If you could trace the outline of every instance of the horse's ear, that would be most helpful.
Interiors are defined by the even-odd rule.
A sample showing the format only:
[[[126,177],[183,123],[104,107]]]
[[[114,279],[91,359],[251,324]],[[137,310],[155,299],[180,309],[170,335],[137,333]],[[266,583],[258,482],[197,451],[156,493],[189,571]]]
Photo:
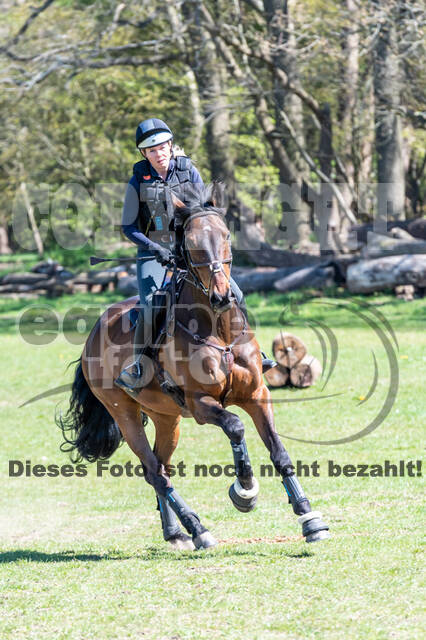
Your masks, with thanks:
[[[171,194],[172,203],[176,211],[177,210],[178,210],[186,208],[186,206],[178,197],[173,194]]]
[[[173,193],[171,196],[172,202],[174,209],[175,227],[176,229],[183,226],[185,219],[190,215],[190,211],[187,205],[183,202],[176,196]]]
[[[221,182],[215,181],[217,182],[213,182],[206,187],[204,195],[204,206],[211,206],[219,208],[223,208],[225,205],[225,185]]]

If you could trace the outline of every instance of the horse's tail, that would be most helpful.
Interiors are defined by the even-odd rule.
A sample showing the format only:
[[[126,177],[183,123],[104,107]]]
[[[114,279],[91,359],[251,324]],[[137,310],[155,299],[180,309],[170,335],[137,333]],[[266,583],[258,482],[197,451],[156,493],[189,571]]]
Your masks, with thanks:
[[[77,462],[83,458],[91,462],[101,459],[108,459],[118,447],[123,439],[120,429],[108,411],[92,392],[84,376],[80,357],[77,364],[72,390],[69,408],[65,416],[57,415],[55,419],[56,423],[61,429],[65,440],[60,447],[61,451],[70,452],[72,461]]]

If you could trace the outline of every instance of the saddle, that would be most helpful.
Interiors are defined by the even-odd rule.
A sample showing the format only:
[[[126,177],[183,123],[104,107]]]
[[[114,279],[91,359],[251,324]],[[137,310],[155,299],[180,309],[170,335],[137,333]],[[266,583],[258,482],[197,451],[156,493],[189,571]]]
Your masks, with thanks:
[[[175,306],[178,301],[186,273],[177,271],[160,289],[153,293],[152,306],[155,311],[153,319],[152,334],[153,339],[152,354],[152,359],[154,366],[155,374],[163,393],[170,396],[180,408],[184,408],[185,404],[185,395],[183,390],[177,386],[172,377],[164,369],[161,365],[158,358],[159,349],[165,340],[167,336],[173,337],[175,326]],[[139,308],[140,301],[138,300],[135,305],[129,312],[129,319],[131,327],[135,327],[135,336],[137,335],[139,323],[143,322],[143,314],[139,312]]]

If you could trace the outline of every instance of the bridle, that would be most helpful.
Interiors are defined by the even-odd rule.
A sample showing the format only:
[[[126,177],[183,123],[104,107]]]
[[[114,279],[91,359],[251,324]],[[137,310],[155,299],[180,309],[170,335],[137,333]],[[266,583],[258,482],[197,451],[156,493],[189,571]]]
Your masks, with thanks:
[[[183,225],[183,233],[182,252],[187,268],[187,274],[185,280],[202,291],[205,295],[210,296],[213,275],[222,271],[229,285],[231,277],[227,277],[222,265],[232,263],[232,257],[221,261],[217,260],[198,263],[194,263],[191,258],[189,250],[185,248],[185,231],[190,221],[198,217],[212,215],[223,217],[218,211],[210,210],[200,210],[190,215],[185,221]],[[243,313],[243,325],[239,334],[230,344],[218,344],[193,332],[181,322],[178,320],[176,324],[194,340],[201,345],[211,347],[218,350],[221,354],[221,358],[225,368],[226,378],[226,384],[223,394],[223,401],[230,389],[232,372],[234,361],[233,349],[242,336],[246,334],[247,330],[247,325],[245,316]],[[204,286],[195,269],[208,266],[210,270],[210,277],[208,287]],[[232,297],[232,303],[236,298]],[[187,276],[190,276],[191,280]]]
[[[224,275],[228,284],[230,284],[230,277],[227,276],[225,271],[223,265],[232,263],[232,256],[222,261],[216,260],[197,263],[193,263],[189,250],[185,248],[185,233],[188,223],[196,218],[210,215],[214,215],[221,218],[224,217],[219,212],[212,210],[201,210],[191,214],[185,221],[183,225],[183,232],[184,234],[182,246],[182,252],[187,268],[187,275],[184,280],[186,280],[197,288],[201,290],[206,296],[210,297],[213,277],[216,273],[222,272]],[[206,287],[197,273],[196,268],[208,267],[210,270],[210,274],[208,286]]]

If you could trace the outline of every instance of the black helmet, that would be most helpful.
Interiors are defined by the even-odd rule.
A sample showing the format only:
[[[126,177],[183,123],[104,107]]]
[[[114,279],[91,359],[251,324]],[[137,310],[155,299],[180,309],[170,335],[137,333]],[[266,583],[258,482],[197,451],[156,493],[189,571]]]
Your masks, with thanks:
[[[167,124],[163,121],[157,118],[153,118],[142,121],[136,129],[136,145],[139,149],[143,149],[161,144],[173,138],[173,134]]]

